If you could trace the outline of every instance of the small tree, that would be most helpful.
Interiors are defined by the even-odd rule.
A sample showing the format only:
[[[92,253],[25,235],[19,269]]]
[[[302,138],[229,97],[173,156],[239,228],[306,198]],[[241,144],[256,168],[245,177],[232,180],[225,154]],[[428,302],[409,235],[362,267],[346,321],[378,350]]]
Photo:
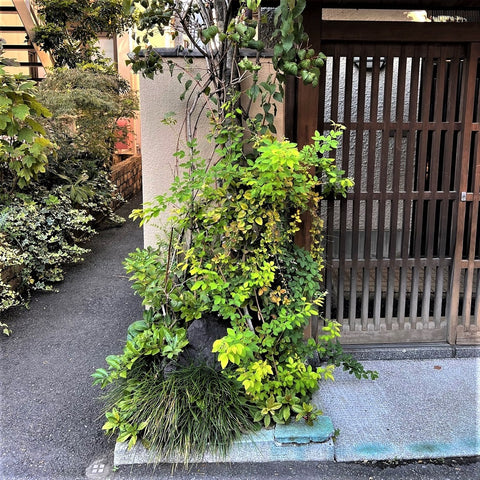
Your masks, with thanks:
[[[111,211],[111,205],[114,188],[109,179],[109,175],[115,144],[118,139],[117,119],[133,117],[138,103],[137,97],[130,89],[128,83],[117,75],[103,72],[94,66],[71,69],[57,69],[50,73],[40,86],[39,97],[54,115],[43,123],[50,136],[57,144],[59,148],[56,156],[50,158],[49,164],[46,174],[41,180],[44,187],[61,186],[74,203],[87,209],[93,214],[100,213],[102,217],[106,212]]]
[[[302,26],[302,14],[306,5],[306,0],[280,0],[273,19],[275,27],[272,40],[275,45],[272,58],[275,74],[262,81],[258,74],[261,67],[261,56],[266,46],[262,39],[262,28],[271,16],[266,14],[273,9],[261,9],[261,0],[250,0],[238,3],[232,0],[215,0],[208,2],[193,0],[188,2],[164,0],[125,0],[124,5],[130,8],[130,13],[135,20],[139,32],[136,36],[137,46],[130,61],[134,71],[140,71],[148,77],[165,70],[173,72],[176,67],[184,72],[177,76],[186,88],[183,97],[186,101],[185,114],[185,134],[188,141],[194,139],[198,120],[194,115],[199,102],[203,104],[221,124],[225,120],[224,111],[220,107],[241,89],[242,82],[247,78],[252,81],[251,85],[244,93],[250,99],[245,105],[237,104],[241,111],[236,114],[236,120],[242,121],[245,127],[256,133],[274,132],[275,102],[283,101],[285,81],[289,75],[297,76],[305,83],[316,87],[325,56],[309,47],[308,38]],[[176,62],[171,59],[164,59],[149,44],[149,39],[156,33],[172,36],[182,47],[185,43],[185,62]],[[189,66],[192,62],[187,53],[193,50],[199,52],[206,62],[205,75],[192,75]],[[252,119],[250,115],[253,102],[259,102],[261,109]],[[245,48],[249,50],[250,59],[245,56]]]

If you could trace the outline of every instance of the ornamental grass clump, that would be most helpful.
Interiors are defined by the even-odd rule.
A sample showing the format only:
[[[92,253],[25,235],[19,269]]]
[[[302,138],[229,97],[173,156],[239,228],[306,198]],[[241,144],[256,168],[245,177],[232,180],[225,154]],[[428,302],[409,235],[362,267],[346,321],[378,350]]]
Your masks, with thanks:
[[[130,416],[128,420],[132,430],[137,426],[144,445],[148,447],[157,460],[168,459],[187,464],[191,458],[202,459],[207,451],[222,457],[226,455],[233,442],[239,438],[241,434],[255,431],[258,427],[252,419],[251,407],[242,391],[242,386],[222,373],[204,364],[182,366],[167,375],[154,366],[138,375],[135,385],[131,377],[125,385],[125,391],[121,387],[111,391],[107,397],[114,405],[118,397],[124,402],[130,402]],[[119,412],[114,408],[108,415],[109,419],[104,430],[113,430],[116,424],[115,414]],[[124,438],[128,436],[128,432],[125,428]],[[130,440],[135,437],[129,436]]]

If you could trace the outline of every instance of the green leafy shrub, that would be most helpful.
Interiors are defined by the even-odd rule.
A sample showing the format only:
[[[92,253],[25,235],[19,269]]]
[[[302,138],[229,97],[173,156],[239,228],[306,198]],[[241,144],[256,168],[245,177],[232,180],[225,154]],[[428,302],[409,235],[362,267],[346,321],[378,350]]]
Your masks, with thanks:
[[[133,117],[138,104],[136,97],[130,90],[128,83],[115,74],[105,73],[102,68],[91,65],[82,68],[70,69],[55,69],[42,83],[39,90],[39,100],[49,108],[53,115],[43,123],[50,137],[59,147],[56,155],[50,156],[45,174],[41,178],[41,185],[49,189],[60,187],[70,198],[76,207],[83,209],[98,222],[106,219],[122,223],[121,219],[112,212],[112,201],[121,201],[121,197],[110,179],[110,170],[115,143],[118,139],[117,119],[125,117]]]
[[[206,171],[193,143],[191,157],[181,166],[190,173],[174,182],[171,197],[158,197],[158,204],[138,213],[145,221],[170,204],[177,206],[172,221],[177,232],[187,232],[171,241],[167,259],[161,263],[159,279],[164,279],[162,296],[165,309],[181,321],[189,321],[214,311],[230,325],[227,336],[214,342],[213,347],[223,368],[234,367],[231,375],[243,384],[247,396],[256,406],[255,420],[262,420],[265,426],[275,423],[284,423],[300,413],[311,422],[317,413],[309,403],[320,379],[333,379],[333,364],[317,367],[306,365],[306,360],[318,348],[314,339],[304,342],[304,330],[312,316],[318,315],[324,297],[320,287],[322,277],[321,220],[316,214],[320,188],[342,192],[351,184],[325,155],[336,146],[341,130],[333,128],[328,136],[315,135],[313,144],[300,150],[293,143],[261,137],[254,140],[252,154],[245,157],[242,143],[227,140],[241,138],[238,127],[230,126],[216,136],[221,160]],[[294,244],[294,236],[299,228],[301,215],[308,210],[314,212],[312,225],[313,249],[307,252]],[[338,323],[327,322],[319,339],[320,344],[334,339],[340,335]],[[312,167],[317,168],[317,175],[312,174]]]
[[[16,288],[19,282],[14,278],[22,268],[22,263],[25,258],[25,254],[20,253],[18,249],[13,248],[7,241],[5,234],[0,233],[0,312],[20,304],[21,300],[20,295]],[[0,327],[4,335],[9,335],[11,332],[6,323],[0,322]],[[0,224],[4,221],[2,217]]]
[[[37,91],[34,82],[21,74],[13,75],[6,73],[0,58],[0,199],[8,199],[17,188],[24,188],[41,173],[45,172],[47,161],[47,156],[54,151],[54,145],[45,135],[45,130],[41,124],[41,119],[51,115],[47,108],[36,99]]]
[[[129,441],[131,447],[141,437],[157,452],[165,453],[164,443],[151,443],[147,427],[152,422],[162,431],[166,431],[169,417],[160,417],[155,408],[171,401],[168,393],[156,387],[152,408],[144,404],[144,384],[137,385],[139,375],[163,377],[171,359],[176,358],[186,345],[185,330],[190,321],[215,313],[228,327],[226,336],[215,341],[212,346],[222,368],[221,375],[241,385],[254,422],[267,426],[304,418],[309,424],[321,413],[310,401],[321,379],[333,379],[336,358],[326,355],[327,364],[315,367],[306,362],[316,352],[326,353],[327,347],[340,335],[338,323],[326,321],[319,338],[304,341],[304,330],[313,315],[318,315],[325,294],[321,291],[322,268],[321,219],[314,214],[312,226],[313,248],[309,251],[296,246],[293,240],[304,212],[315,207],[320,199],[319,190],[342,192],[352,184],[326,155],[336,145],[342,129],[333,128],[327,136],[315,135],[313,144],[300,150],[293,143],[262,137],[249,140],[250,148],[244,148],[240,127],[231,125],[216,137],[221,159],[207,170],[194,142],[189,143],[191,157],[182,151],[176,155],[185,160],[181,167],[185,173],[174,181],[169,195],[158,197],[155,203],[133,213],[144,222],[154,218],[170,205],[175,205],[169,236],[156,247],[133,252],[125,263],[134,287],[148,308],[143,321],[132,324],[123,355],[107,357],[108,370],[99,369],[94,373],[95,383],[112,388],[105,430],[118,433],[118,441]],[[184,447],[190,437],[180,439],[175,448]],[[372,376],[360,366],[359,371],[366,376]],[[228,143],[224,138],[237,139]],[[253,152],[244,156],[243,150]]]
[[[63,266],[72,263],[78,262],[88,250],[78,245],[79,242],[86,241],[93,235],[94,231],[89,224],[92,219],[83,212],[74,208],[69,198],[59,190],[44,195],[40,193],[34,196],[18,195],[0,210],[0,231],[9,246],[19,252],[22,266],[20,273],[20,285],[17,290],[26,298],[31,291],[38,290],[48,291],[53,289],[54,284],[62,280],[64,275]]]
[[[0,233],[0,312],[19,304],[20,302],[20,295],[16,289],[19,280],[14,278],[22,268],[22,263],[26,256],[17,249],[13,248],[8,242],[5,234]],[[11,332],[3,322],[0,327],[4,327],[3,333],[7,335]],[[4,222],[3,215],[0,221],[0,225]]]

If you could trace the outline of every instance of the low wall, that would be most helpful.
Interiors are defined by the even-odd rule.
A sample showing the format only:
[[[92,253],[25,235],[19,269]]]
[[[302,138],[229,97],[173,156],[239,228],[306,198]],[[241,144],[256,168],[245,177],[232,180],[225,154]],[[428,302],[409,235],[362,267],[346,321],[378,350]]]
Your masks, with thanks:
[[[140,155],[133,155],[127,159],[113,165],[111,171],[111,178],[113,183],[118,187],[119,191],[126,200],[132,197],[142,189],[142,159]]]

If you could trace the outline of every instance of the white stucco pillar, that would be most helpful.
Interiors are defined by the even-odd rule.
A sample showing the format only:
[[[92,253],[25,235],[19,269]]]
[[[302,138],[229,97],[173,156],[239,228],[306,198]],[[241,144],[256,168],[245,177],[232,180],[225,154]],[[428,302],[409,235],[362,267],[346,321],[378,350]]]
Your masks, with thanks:
[[[167,193],[177,171],[177,160],[173,155],[177,150],[186,149],[185,120],[185,101],[179,100],[184,88],[185,81],[198,73],[202,75],[206,73],[204,58],[193,58],[190,71],[185,73],[182,78],[182,84],[178,81],[177,77],[181,70],[175,70],[172,76],[168,71],[158,75],[152,80],[140,77],[140,104],[142,147],[142,160],[143,202],[152,202],[156,196]],[[204,158],[212,158],[214,150],[214,145],[208,142],[206,138],[210,127],[208,120],[203,109],[197,132],[198,146]],[[156,244],[157,236],[162,232],[161,228],[165,225],[169,215],[166,213],[144,226],[144,246],[152,246]],[[283,123],[283,105],[278,105],[276,119],[277,128],[279,138],[283,137],[284,128]],[[171,112],[175,112],[176,125],[166,125],[161,121]],[[265,79],[272,71],[270,59],[264,59],[267,68],[264,69]],[[184,61],[178,58],[180,64]]]

